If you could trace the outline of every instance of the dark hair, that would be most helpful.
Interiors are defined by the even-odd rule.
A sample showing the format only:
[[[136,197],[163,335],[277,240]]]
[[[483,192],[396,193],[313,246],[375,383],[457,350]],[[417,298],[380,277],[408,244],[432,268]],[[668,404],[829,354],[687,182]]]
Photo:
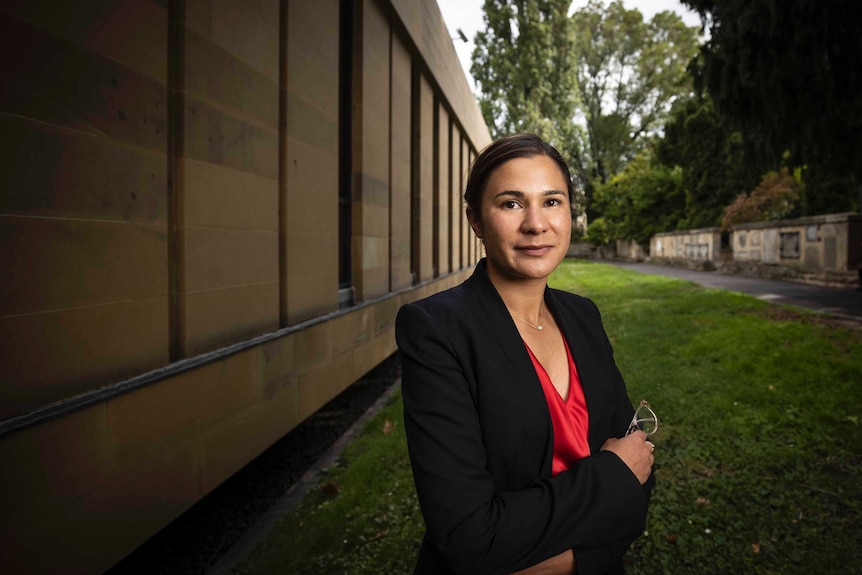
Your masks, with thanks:
[[[466,186],[464,197],[465,201],[477,217],[481,214],[481,199],[488,181],[495,170],[504,163],[515,158],[530,158],[541,155],[548,156],[557,163],[566,182],[569,200],[573,203],[574,195],[574,186],[569,168],[559,152],[552,146],[534,134],[516,134],[498,139],[486,147],[473,162]]]

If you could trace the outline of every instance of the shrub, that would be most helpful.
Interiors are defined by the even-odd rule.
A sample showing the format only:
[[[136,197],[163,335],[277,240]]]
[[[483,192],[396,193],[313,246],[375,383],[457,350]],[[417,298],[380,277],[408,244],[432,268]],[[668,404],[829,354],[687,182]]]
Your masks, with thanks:
[[[763,221],[779,220],[793,213],[798,204],[802,185],[787,168],[783,167],[779,172],[770,172],[765,175],[758,186],[749,194],[739,194],[733,203],[725,208],[722,220],[722,228],[726,230],[735,224]]]

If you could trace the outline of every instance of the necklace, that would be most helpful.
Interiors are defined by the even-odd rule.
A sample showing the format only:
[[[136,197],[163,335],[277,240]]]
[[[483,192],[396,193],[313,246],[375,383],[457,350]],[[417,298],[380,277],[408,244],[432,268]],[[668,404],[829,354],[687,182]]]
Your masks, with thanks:
[[[534,325],[521,316],[510,311],[509,314],[525,323],[529,326],[539,331],[543,331],[544,317],[544,304],[540,308],[538,325]]]

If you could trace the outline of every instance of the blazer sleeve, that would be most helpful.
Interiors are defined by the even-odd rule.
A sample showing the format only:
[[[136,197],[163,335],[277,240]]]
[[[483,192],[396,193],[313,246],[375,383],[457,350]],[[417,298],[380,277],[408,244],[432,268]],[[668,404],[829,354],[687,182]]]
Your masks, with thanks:
[[[585,555],[579,574],[604,573],[604,557],[622,541],[632,541],[643,529],[643,522],[631,519],[645,516],[647,501],[637,478],[614,453],[603,451],[591,455],[556,477],[539,477],[524,489],[498,493],[488,465],[482,434],[494,432],[482,428],[476,404],[478,394],[474,371],[475,350],[467,350],[464,340],[454,344],[446,326],[420,306],[413,304],[400,308],[396,324],[396,339],[401,353],[405,427],[418,498],[426,524],[426,543],[431,545],[451,573],[507,573],[522,569],[571,548]]]
[[[642,534],[646,524],[646,517],[652,491],[655,484],[655,478],[653,473],[642,487],[645,505],[632,507],[628,521],[641,527],[638,531],[631,530],[628,535],[600,547],[584,548],[574,548],[579,573],[622,573],[620,560],[634,541]],[[608,377],[615,382],[614,407],[609,430],[596,442],[599,444],[609,437],[620,437],[625,433],[634,413],[634,409],[628,396],[624,380],[615,363],[613,348],[604,329],[600,311],[592,300],[578,297],[580,301],[586,304],[592,318],[590,323],[594,328],[593,338],[599,343],[607,358],[607,364],[612,371]],[[571,298],[573,294],[565,294]]]

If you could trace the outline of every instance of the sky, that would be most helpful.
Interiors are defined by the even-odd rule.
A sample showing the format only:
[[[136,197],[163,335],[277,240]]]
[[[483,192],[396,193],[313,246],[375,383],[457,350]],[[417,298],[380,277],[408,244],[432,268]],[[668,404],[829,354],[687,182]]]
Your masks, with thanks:
[[[453,43],[472,90],[476,92],[474,83],[469,73],[474,45],[473,41],[477,32],[484,27],[482,6],[484,0],[438,0],[438,4],[450,34],[453,39]],[[666,10],[670,10],[679,14],[685,23],[691,26],[700,26],[700,20],[698,15],[676,0],[623,0],[623,5],[630,9],[636,8],[643,14],[645,19],[651,19],[655,13]],[[588,0],[573,0],[572,5],[573,10],[586,5]],[[460,27],[469,41],[465,43],[459,39],[457,31]]]

